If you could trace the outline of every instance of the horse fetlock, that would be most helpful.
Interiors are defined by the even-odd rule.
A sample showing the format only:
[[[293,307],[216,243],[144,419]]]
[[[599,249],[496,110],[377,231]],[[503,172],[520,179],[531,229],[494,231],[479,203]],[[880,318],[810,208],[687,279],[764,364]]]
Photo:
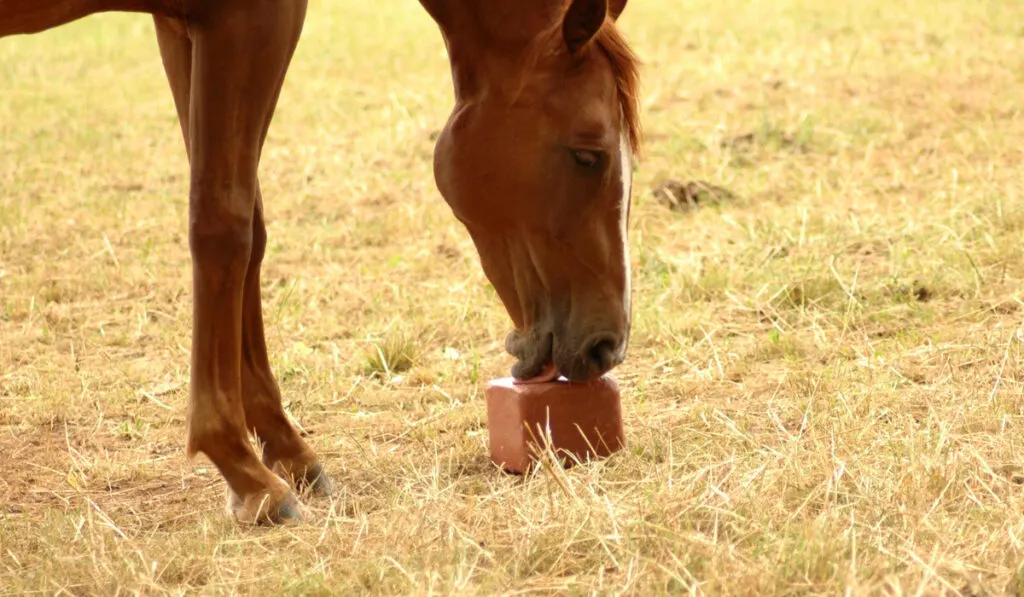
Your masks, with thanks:
[[[242,457],[247,453],[252,454],[244,427],[244,414],[233,416],[226,416],[221,408],[206,401],[193,399],[188,415],[187,424],[187,443],[189,454],[201,452],[215,462],[222,458],[229,459]]]
[[[289,487],[281,479],[275,479],[275,483],[265,489],[254,491],[242,496],[229,486],[227,490],[227,511],[240,523],[250,525],[272,525],[301,521],[305,515],[304,508]]]

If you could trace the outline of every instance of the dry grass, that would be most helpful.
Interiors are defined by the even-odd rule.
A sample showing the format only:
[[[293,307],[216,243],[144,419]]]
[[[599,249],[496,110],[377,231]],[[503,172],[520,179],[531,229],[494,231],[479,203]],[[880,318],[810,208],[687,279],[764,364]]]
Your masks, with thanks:
[[[643,74],[648,155],[639,168],[631,232],[635,268],[635,328],[629,361],[619,369],[630,449],[598,464],[519,479],[498,474],[488,463],[481,384],[510,366],[500,344],[509,323],[479,269],[471,243],[435,191],[430,170],[431,139],[451,106],[447,64],[439,34],[415,2],[315,3],[272,129],[261,172],[271,228],[264,291],[272,358],[292,412],[325,459],[340,488],[333,501],[308,501],[315,517],[306,527],[263,530],[241,529],[222,514],[223,483],[207,462],[182,456],[191,304],[186,226],[186,164],[149,21],[137,15],[102,15],[38,36],[0,41],[0,594],[620,593],[977,595],[1022,593],[1023,490],[1021,281],[1024,277],[1023,98],[1024,5],[1014,0],[866,2],[672,0],[631,3],[621,23],[646,64]],[[707,181],[736,195],[721,204],[670,212],[651,191],[666,178]]]

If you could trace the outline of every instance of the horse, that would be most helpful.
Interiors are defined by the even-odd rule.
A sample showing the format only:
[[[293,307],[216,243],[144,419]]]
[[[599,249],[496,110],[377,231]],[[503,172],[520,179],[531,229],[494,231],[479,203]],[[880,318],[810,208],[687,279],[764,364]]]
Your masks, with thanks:
[[[638,60],[615,24],[628,0],[419,0],[441,34],[448,55],[455,103],[433,149],[435,187],[471,236],[483,270],[514,325],[505,342],[506,351],[516,359],[511,372],[517,379],[565,377],[570,383],[591,381],[623,363],[631,326],[631,277],[627,239],[634,161],[639,154]],[[116,11],[152,14],[157,44],[178,118],[190,169],[188,235],[192,268],[192,338],[186,434],[186,457],[204,453],[227,483],[227,513],[246,524],[275,524],[304,519],[297,490],[328,496],[332,484],[316,452],[304,441],[283,411],[280,389],[269,364],[260,296],[260,271],[268,238],[258,171],[264,141],[307,15],[307,0],[1,0],[0,37],[45,31],[96,13]],[[250,431],[265,445],[261,458],[251,446]]]

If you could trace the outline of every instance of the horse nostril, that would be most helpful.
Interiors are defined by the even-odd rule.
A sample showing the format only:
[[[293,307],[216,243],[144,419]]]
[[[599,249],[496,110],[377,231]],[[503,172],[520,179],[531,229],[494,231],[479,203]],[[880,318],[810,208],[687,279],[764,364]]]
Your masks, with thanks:
[[[600,336],[592,341],[586,353],[592,365],[602,373],[611,369],[616,363],[616,350],[618,343],[614,337],[610,336]]]

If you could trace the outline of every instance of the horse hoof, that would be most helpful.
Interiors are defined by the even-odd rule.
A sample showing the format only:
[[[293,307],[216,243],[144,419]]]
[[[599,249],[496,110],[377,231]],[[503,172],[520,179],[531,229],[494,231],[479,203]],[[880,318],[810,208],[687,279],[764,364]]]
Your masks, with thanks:
[[[228,509],[238,522],[249,525],[264,526],[301,522],[304,518],[302,505],[290,490],[283,492],[258,492],[243,499],[228,488]]]
[[[292,485],[296,491],[316,497],[327,497],[331,495],[333,488],[329,477],[326,473],[322,464],[315,462],[307,466],[302,466],[285,461],[278,461],[271,465],[272,470],[281,478]]]
[[[331,495],[333,488],[331,481],[329,477],[320,463],[316,463],[307,470],[304,476],[300,479],[299,486],[299,490],[307,490],[310,495],[317,497],[327,497]]]
[[[283,503],[278,506],[273,522],[277,524],[292,522],[301,522],[303,517],[300,511],[300,506],[298,500],[293,497],[290,503]]]

